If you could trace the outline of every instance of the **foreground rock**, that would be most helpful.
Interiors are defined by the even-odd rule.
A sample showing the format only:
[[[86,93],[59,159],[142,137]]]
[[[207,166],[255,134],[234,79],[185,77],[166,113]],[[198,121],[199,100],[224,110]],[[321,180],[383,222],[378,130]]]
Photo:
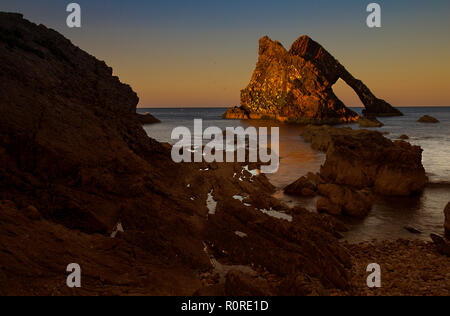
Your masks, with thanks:
[[[356,79],[330,54],[319,44],[305,35],[294,42],[288,52],[279,42],[273,41],[267,37],[261,39],[259,45],[259,60],[248,87],[241,91],[241,107],[232,108],[225,113],[224,118],[235,119],[273,119],[284,122],[323,124],[329,124],[348,123],[357,121],[359,117],[356,113],[346,107],[337,97],[331,87],[340,79],[344,80],[359,96],[366,108],[364,112],[367,116],[386,116],[403,115],[399,111],[383,100],[376,98],[366,86],[361,81]]]
[[[435,118],[431,116],[427,115],[426,115],[422,117],[418,120],[418,122],[423,123],[429,123],[433,124],[440,123],[438,122],[440,121]]]
[[[444,223],[445,233],[447,238],[450,239],[450,203],[448,203],[444,211],[445,217],[445,225]]]
[[[312,214],[303,209],[290,210],[272,196],[274,190],[264,175],[255,176],[247,170],[259,167],[240,164],[176,164],[171,161],[170,147],[149,139],[136,115],[137,96],[128,85],[122,84],[107,65],[74,46],[57,32],[24,20],[21,15],[0,13],[0,160],[0,291],[1,295],[190,295],[214,286],[224,293],[232,287],[236,296],[263,289],[260,293],[286,294],[311,293],[348,288],[350,255],[338,242],[334,229],[317,214]],[[65,269],[72,262],[78,262],[83,268],[83,285],[81,289],[67,289]],[[226,273],[242,266],[257,273],[258,287],[246,275]],[[224,275],[225,281],[215,278],[217,274]],[[290,279],[299,281],[290,287]],[[215,277],[200,278],[208,273]]]

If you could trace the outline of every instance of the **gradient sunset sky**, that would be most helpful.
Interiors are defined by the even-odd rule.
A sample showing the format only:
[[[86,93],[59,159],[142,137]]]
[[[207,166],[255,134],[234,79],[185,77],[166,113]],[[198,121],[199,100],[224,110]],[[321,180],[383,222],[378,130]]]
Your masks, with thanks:
[[[110,65],[123,82],[130,84],[140,97],[140,107],[227,107],[239,104],[240,90],[248,84],[258,57],[258,39],[265,35],[281,42],[287,49],[299,35],[307,34],[324,46],[355,76],[364,81],[375,94],[396,106],[450,106],[450,0],[421,1],[413,0],[366,1],[357,0],[325,1],[280,0],[276,1],[258,0],[191,0],[154,1],[84,0],[72,1],[50,0],[1,0],[0,11],[23,13],[27,19],[53,28],[66,36],[75,44]],[[382,5],[382,29],[369,29],[366,25],[366,7],[371,1]],[[82,29],[69,29],[66,25],[66,6],[71,2],[80,3],[82,10]],[[360,102],[354,93],[339,82],[335,88],[337,95],[349,106],[359,106]]]

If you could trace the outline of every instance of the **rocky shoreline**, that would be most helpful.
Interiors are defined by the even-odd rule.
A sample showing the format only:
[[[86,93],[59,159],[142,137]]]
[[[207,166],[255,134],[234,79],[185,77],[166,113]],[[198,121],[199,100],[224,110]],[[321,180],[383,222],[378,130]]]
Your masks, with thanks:
[[[17,14],[0,13],[0,86],[5,93],[0,95],[0,219],[0,295],[323,295],[373,295],[365,287],[367,275],[361,269],[374,261],[389,268],[385,286],[374,294],[448,294],[448,259],[430,244],[396,242],[388,245],[350,245],[340,241],[342,227],[338,219],[327,214],[312,213],[302,208],[290,208],[273,197],[274,189],[266,177],[256,174],[259,164],[174,163],[170,157],[170,145],[160,143],[148,137],[136,112],[138,97],[128,85],[121,83],[106,64],[83,51],[55,31],[33,24]],[[380,139],[383,145],[396,154],[388,155],[387,166],[403,169],[393,161],[400,156],[411,157],[414,179],[424,180],[416,157],[422,152],[406,144],[390,144]],[[66,266],[75,262],[83,268],[83,287],[70,290],[66,285]],[[325,167],[323,177],[345,186],[346,177],[338,177],[331,167]],[[316,143],[339,155],[340,143],[333,139]],[[423,289],[425,281],[405,283],[419,275],[425,280],[431,270],[427,289]],[[400,186],[403,193],[420,190],[420,186]]]
[[[335,128],[327,126],[307,126],[303,131],[303,137],[314,149],[326,152],[326,160],[318,174],[308,174],[285,188],[285,192],[292,195],[307,196],[321,195],[317,203],[317,211],[337,215],[342,214],[355,217],[365,217],[371,210],[375,194],[386,196],[413,196],[421,193],[428,181],[422,162],[422,149],[401,140],[393,142],[384,137],[381,133],[375,131],[361,130],[353,130],[349,128]]]

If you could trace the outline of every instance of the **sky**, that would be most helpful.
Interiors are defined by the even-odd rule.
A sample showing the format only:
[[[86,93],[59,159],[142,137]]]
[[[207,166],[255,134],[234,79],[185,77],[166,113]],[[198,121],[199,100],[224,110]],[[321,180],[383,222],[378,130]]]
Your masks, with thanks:
[[[20,12],[30,21],[43,24],[60,32],[76,45],[110,65],[123,82],[130,84],[140,97],[139,107],[227,107],[239,105],[240,90],[247,86],[258,58],[258,39],[266,35],[279,41],[287,48],[301,35],[308,35],[320,43],[344,65],[354,76],[364,81],[377,97],[384,99],[396,106],[450,106],[450,0],[419,1],[409,0],[366,1],[362,0],[277,0],[167,0],[163,1],[143,0],[78,0],[82,10],[82,28],[69,29],[66,24],[66,6],[72,1],[56,0],[1,0],[0,11]],[[382,10],[382,28],[371,29],[366,26],[366,7],[371,2],[380,3]],[[339,81],[333,89],[347,106],[360,106],[361,102],[351,89]]]

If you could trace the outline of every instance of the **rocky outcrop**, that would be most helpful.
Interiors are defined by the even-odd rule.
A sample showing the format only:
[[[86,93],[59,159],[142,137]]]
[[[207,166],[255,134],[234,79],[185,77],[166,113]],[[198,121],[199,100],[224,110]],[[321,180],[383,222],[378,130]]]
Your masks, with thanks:
[[[328,181],[333,183],[350,186],[360,189],[371,188],[377,193],[388,196],[409,196],[421,192],[427,183],[427,179],[422,162],[422,149],[402,141],[392,142],[376,132],[360,131],[351,136],[345,135],[332,137],[332,143],[327,152],[326,162],[321,168],[320,175]]]
[[[319,151],[326,152],[330,146],[332,142],[332,137],[337,136],[346,135],[350,136],[354,134],[354,130],[351,128],[341,128],[337,129],[327,125],[319,126],[311,125],[304,127],[301,133],[302,136],[306,142],[310,143],[312,148]]]
[[[423,123],[429,123],[433,124],[440,123],[438,122],[440,121],[435,118],[431,116],[427,115],[426,115],[422,117],[418,120],[418,122]]]
[[[149,125],[154,124],[162,122],[149,113],[143,114],[139,114],[137,113],[136,115],[139,121],[142,125]]]
[[[170,148],[149,138],[136,114],[137,96],[128,85],[121,83],[106,64],[78,48],[57,32],[24,20],[21,15],[0,13],[0,156],[0,295],[191,295],[206,286],[199,276],[214,269],[208,250],[220,261],[232,266],[246,266],[270,273],[274,277],[261,282],[259,289],[270,283],[271,293],[280,294],[279,284],[298,276],[312,287],[317,283],[321,289],[346,288],[348,284],[347,270],[351,265],[350,256],[338,241],[332,228],[318,216],[300,208],[293,213],[272,196],[273,188],[263,175],[255,176],[246,171],[243,164],[175,164],[171,159]],[[63,286],[67,264],[78,262],[83,270],[82,289],[72,289]],[[253,292],[247,276],[230,274],[226,284],[243,291],[233,292],[239,295]],[[214,214],[210,214],[206,204],[209,199],[215,200]],[[246,197],[245,204],[233,198],[238,194]],[[272,215],[283,215],[281,219]]]
[[[306,174],[308,175],[302,177],[296,181],[285,188],[284,191],[286,194],[302,196],[309,197],[317,195],[318,185],[324,183],[323,179],[321,179],[319,175],[311,173]]]
[[[348,187],[334,184],[323,184],[318,186],[318,190],[320,195],[327,198],[318,201],[317,208],[320,211],[324,211],[333,215],[345,215],[362,218],[368,215],[372,207],[373,202],[373,198],[369,192],[365,190],[353,190]]]
[[[375,118],[369,118],[363,117],[365,118],[360,118],[358,121],[360,127],[369,128],[375,128],[384,126],[385,125]]]
[[[444,211],[445,217],[445,225],[444,223],[445,233],[447,238],[450,239],[450,203],[448,203]]]
[[[427,182],[427,178],[422,163],[422,149],[403,141],[397,141],[393,142],[386,138],[381,133],[365,130],[340,129],[325,127],[306,127],[303,133],[306,141],[311,140],[315,148],[326,151],[326,161],[321,168],[320,174],[326,181],[337,184],[349,186],[360,189],[371,188],[377,193],[389,196],[408,196],[422,191]]]
[[[225,119],[247,120],[250,119],[250,112],[244,107],[235,107],[228,109],[226,112],[222,117]]]
[[[391,141],[378,132],[365,130],[353,130],[349,128],[334,128],[327,126],[308,126],[303,129],[302,134],[305,140],[311,143],[314,149],[326,152],[326,160],[318,175],[303,177],[286,188],[285,192],[303,196],[303,190],[317,192],[322,196],[317,203],[317,210],[335,215],[342,214],[357,217],[364,217],[370,211],[373,201],[371,192],[387,196],[408,196],[420,193],[424,188],[428,180],[422,162],[422,149],[403,141]],[[321,184],[314,184],[310,179],[321,179]]]
[[[342,79],[355,90],[366,108],[364,112],[366,116],[385,116],[402,115],[400,111],[394,108],[386,102],[375,97],[367,87],[361,81],[356,79],[330,54],[320,45],[305,35],[296,40],[288,52],[279,42],[272,41],[268,36],[261,39],[259,45],[259,60],[248,87],[241,91],[241,107],[228,110],[223,118],[256,119],[274,119],[285,122],[327,124],[348,123],[357,121],[359,117],[356,113],[346,107],[333,92],[332,87],[338,79]]]

